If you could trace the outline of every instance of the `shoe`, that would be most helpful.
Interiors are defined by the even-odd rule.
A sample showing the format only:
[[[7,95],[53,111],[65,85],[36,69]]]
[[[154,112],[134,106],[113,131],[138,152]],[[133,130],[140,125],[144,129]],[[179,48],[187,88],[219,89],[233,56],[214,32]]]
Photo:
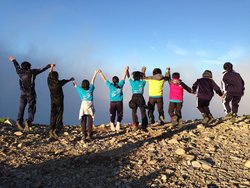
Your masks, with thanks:
[[[133,123],[131,126],[132,130],[137,130],[138,128],[138,124],[137,123]]]
[[[149,132],[147,128],[146,127],[142,127],[141,130],[147,133],[148,132]]]
[[[166,121],[164,120],[164,116],[162,115],[161,114],[159,118],[161,122],[162,122]]]
[[[149,118],[149,120],[150,124],[154,124],[155,122],[154,117],[153,117]]]
[[[22,124],[18,121],[16,123],[17,129],[22,130],[23,132],[24,128],[22,126]]]
[[[228,120],[232,118],[232,113],[230,113],[226,114],[226,116],[222,119],[224,120]]]
[[[116,130],[114,124],[115,123],[110,122],[110,125],[111,131],[115,131]]]
[[[215,120],[213,116],[211,115],[213,114],[209,114],[208,117],[209,119],[207,123],[209,124],[213,122]]]
[[[208,117],[204,117],[202,121],[202,124],[205,125],[208,123],[209,119]]]
[[[178,123],[179,126],[181,127],[183,125],[183,121],[182,118],[179,118]]]
[[[237,114],[235,113],[233,113],[231,118],[231,122],[234,123],[235,123],[237,116]]]
[[[121,123],[119,122],[117,122],[116,129],[117,132],[120,132],[121,130]]]
[[[174,117],[171,117],[172,126],[176,126],[178,124],[177,120],[177,116],[172,116]]]
[[[89,133],[86,138],[86,139],[90,141],[93,140],[93,137],[91,133]]]
[[[27,121],[25,121],[24,126],[25,124],[24,129],[25,131],[29,131],[30,129],[30,123]]]

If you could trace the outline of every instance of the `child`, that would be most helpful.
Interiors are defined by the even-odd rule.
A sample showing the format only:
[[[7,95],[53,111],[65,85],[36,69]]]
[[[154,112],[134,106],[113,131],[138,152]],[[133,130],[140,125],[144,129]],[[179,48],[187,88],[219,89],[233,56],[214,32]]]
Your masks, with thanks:
[[[221,96],[222,98],[223,94],[221,90],[217,84],[216,84],[212,78],[212,72],[209,70],[205,70],[203,74],[202,73],[202,78],[199,79],[193,84],[192,89],[194,93],[197,93],[197,101],[198,105],[197,107],[198,109],[201,113],[203,117],[202,124],[206,125],[207,124],[211,123],[214,119],[210,111],[209,106],[211,100],[214,95],[214,91],[220,96]]]
[[[179,124],[181,127],[182,123],[182,114],[181,112],[183,104],[183,91],[184,89],[190,93],[192,93],[192,92],[191,88],[186,85],[180,78],[180,74],[178,72],[174,72],[172,75],[172,80],[170,77],[170,68],[167,68],[167,77],[169,77],[169,90],[170,88],[169,95],[169,105],[168,112],[170,116],[173,127]]]
[[[28,131],[30,128],[31,123],[33,122],[36,110],[36,99],[35,82],[36,76],[41,73],[50,68],[50,64],[49,64],[45,67],[41,69],[31,69],[31,65],[29,62],[25,61],[21,64],[21,67],[14,57],[10,56],[9,59],[14,65],[16,69],[16,71],[19,77],[20,91],[21,92],[20,99],[18,116],[17,120],[16,125],[18,129]],[[29,104],[28,111],[28,117],[24,124],[26,125],[23,129],[23,121],[24,111],[27,104],[28,103]]]
[[[110,126],[112,131],[120,131],[122,118],[123,118],[123,87],[125,83],[126,76],[128,67],[126,67],[121,81],[118,80],[120,79],[116,76],[115,75],[112,79],[112,83],[106,79],[106,78],[100,69],[99,70],[101,78],[104,80],[105,83],[109,88],[110,109],[109,107],[110,114]],[[115,119],[117,113],[117,123],[115,128]]]
[[[51,64],[50,72],[47,79],[48,85],[50,91],[51,103],[50,125],[50,129],[49,133],[50,137],[52,137],[57,138],[58,136],[57,131],[61,130],[63,127],[63,113],[64,107],[63,102],[64,98],[63,91],[62,87],[67,83],[74,80],[74,78],[68,79],[70,80],[64,80],[66,79],[60,80],[58,78],[58,72],[54,71],[53,70],[54,64]]]
[[[160,124],[163,125],[164,123],[164,119],[163,100],[163,88],[164,84],[167,79],[167,78],[162,75],[162,73],[161,69],[157,68],[156,67],[153,71],[153,77],[146,77],[146,76],[142,79],[149,83],[149,98],[148,105],[149,111],[148,109],[148,114],[150,121],[151,124],[154,124],[155,122],[154,114],[155,104],[157,104],[158,111],[159,115]],[[142,71],[144,74],[145,76],[146,67],[144,67],[143,66]],[[153,78],[157,78],[157,79],[155,79]],[[162,78],[160,79],[158,79],[158,78]]]
[[[128,68],[127,73],[131,87],[132,87],[132,98],[129,103],[129,105],[132,110],[132,115],[133,123],[132,128],[137,129],[139,124],[138,119],[137,112],[138,106],[140,109],[141,113],[141,117],[142,121],[141,128],[144,132],[148,132],[147,128],[148,124],[148,121],[146,113],[146,103],[143,96],[144,90],[144,88],[146,83],[143,79],[142,81],[143,75],[143,73],[138,71],[136,71],[132,73],[133,77],[133,79],[131,79],[129,74],[129,70]]]
[[[240,101],[242,96],[244,95],[245,86],[244,85],[244,81],[239,73],[238,73],[233,70],[233,66],[230,62],[226,62],[223,67],[225,71],[223,72],[222,79],[222,87],[225,97],[223,101],[224,111],[225,109],[226,114],[225,119],[232,119],[233,122],[237,116],[239,104]],[[231,105],[230,107],[230,103],[231,101]]]
[[[95,111],[93,102],[93,98],[94,84],[98,71],[95,71],[91,82],[90,84],[88,80],[83,80],[82,83],[82,87],[80,87],[76,84],[75,79],[73,82],[74,86],[76,89],[82,101],[79,113],[79,119],[81,119],[81,126],[83,137],[83,141],[86,142],[86,139],[91,140],[92,140],[93,133],[92,132],[93,122]],[[86,130],[86,126],[88,120],[88,134],[87,136]]]

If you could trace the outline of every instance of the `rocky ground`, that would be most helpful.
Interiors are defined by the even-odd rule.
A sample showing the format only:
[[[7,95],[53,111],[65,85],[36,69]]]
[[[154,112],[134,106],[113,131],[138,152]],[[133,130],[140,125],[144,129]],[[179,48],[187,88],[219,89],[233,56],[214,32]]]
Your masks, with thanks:
[[[149,132],[133,131],[126,125],[123,132],[119,133],[111,132],[108,126],[104,125],[95,128],[94,141],[86,143],[81,142],[80,126],[65,126],[64,131],[57,140],[49,138],[47,130],[48,126],[40,125],[34,125],[31,131],[27,133],[16,130],[14,126],[6,123],[0,123],[0,188],[4,187],[95,187],[106,188],[118,187],[116,188],[173,187],[207,187],[211,188],[222,187],[228,188],[235,187],[237,188],[250,187],[250,120],[242,116],[238,118],[238,122],[233,124],[229,121],[218,120],[215,124],[206,127],[202,125],[200,120],[186,121],[182,127],[176,127],[172,128],[170,122],[163,125],[154,124],[149,126]]]

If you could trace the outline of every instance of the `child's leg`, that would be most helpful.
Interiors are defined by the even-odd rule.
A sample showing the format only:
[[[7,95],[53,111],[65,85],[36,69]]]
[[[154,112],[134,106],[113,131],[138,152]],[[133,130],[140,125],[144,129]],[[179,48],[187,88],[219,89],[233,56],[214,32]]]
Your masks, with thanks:
[[[113,123],[115,122],[116,112],[117,111],[116,106],[116,102],[110,102],[110,122]]]
[[[117,118],[117,122],[121,122],[123,118],[123,102],[121,101],[119,102],[117,102],[117,113],[118,117]]]
[[[235,115],[237,115],[238,111],[239,103],[241,99],[241,96],[234,96],[232,99],[232,113]]]
[[[50,121],[50,130],[54,131],[56,127],[57,112],[57,107],[55,103],[51,102],[51,106]]]
[[[137,108],[133,108],[132,111],[132,115],[133,125],[138,126],[138,119],[137,112],[138,106],[135,107]]]
[[[92,129],[93,131],[93,119],[91,115],[88,115],[88,138],[91,139],[93,134]]]
[[[142,122],[142,127],[145,128],[148,126],[148,118],[147,118],[145,106],[141,106],[143,107],[140,107]]]
[[[155,108],[154,110],[156,101],[154,98],[149,97],[148,106],[148,116],[150,120],[150,123],[153,124],[155,123],[154,114],[154,112]]]
[[[224,110],[227,114],[231,113],[231,109],[232,110],[229,103],[231,102],[233,97],[229,94],[227,94],[223,101],[223,104]]]
[[[176,107],[175,111],[176,109],[176,114],[178,118],[178,122],[180,118],[181,120],[182,116],[182,113],[181,112],[183,104],[181,101],[180,103],[176,103]]]
[[[37,95],[33,94],[32,95],[27,98],[29,99],[27,99],[29,104],[28,111],[28,118],[27,120],[29,126],[32,122],[33,122],[36,110],[36,96]]]
[[[60,101],[58,104],[58,112],[56,124],[58,126],[56,127],[58,130],[62,130],[63,126],[63,112],[64,110],[63,101]]]
[[[164,122],[165,117],[164,116],[164,112],[163,108],[164,104],[163,101],[163,97],[159,98],[157,98],[156,103],[157,101],[157,105],[159,116],[159,120],[162,122],[160,123]]]
[[[20,97],[19,110],[17,120],[22,126],[23,122],[24,111],[27,104],[27,100],[25,95],[23,94],[22,93]]]
[[[85,115],[83,115],[81,121],[81,128],[84,139],[86,136],[86,130],[87,116]]]

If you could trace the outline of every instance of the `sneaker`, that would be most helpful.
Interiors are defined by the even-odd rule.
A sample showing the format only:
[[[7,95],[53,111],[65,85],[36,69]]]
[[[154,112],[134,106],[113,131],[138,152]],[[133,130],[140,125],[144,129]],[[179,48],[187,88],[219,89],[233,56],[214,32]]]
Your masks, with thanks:
[[[155,122],[154,116],[150,117],[149,116],[149,120],[150,124],[154,124]]]
[[[178,124],[177,120],[177,116],[172,116],[174,117],[171,117],[172,126],[176,126]]]
[[[30,123],[27,121],[25,121],[24,126],[25,124],[24,129],[25,131],[29,131],[30,129]]]
[[[227,113],[229,114],[225,114],[227,115],[223,118],[224,120],[228,120],[232,118],[232,113]]]
[[[166,121],[164,120],[164,116],[162,115],[161,114],[159,118],[161,122],[162,122]]]
[[[22,130],[24,130],[24,128],[23,128],[21,123],[18,121],[16,123],[17,129]]]
[[[117,122],[116,129],[116,131],[120,132],[121,130],[121,123],[119,122]]]
[[[115,131],[116,130],[114,124],[115,123],[110,122],[110,125],[111,131]]]

